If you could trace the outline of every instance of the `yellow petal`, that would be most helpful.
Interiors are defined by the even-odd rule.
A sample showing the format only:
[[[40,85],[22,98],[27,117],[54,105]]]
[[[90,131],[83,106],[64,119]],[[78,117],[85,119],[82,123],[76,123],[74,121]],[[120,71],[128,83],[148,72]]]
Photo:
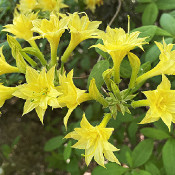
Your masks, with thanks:
[[[43,125],[44,116],[46,109],[42,109],[42,108],[38,106],[38,107],[35,108],[35,109],[40,120]]]
[[[34,102],[30,99],[28,101],[27,99],[24,105],[23,115],[27,114],[28,113],[38,106],[38,104]]]
[[[88,166],[92,159],[94,155],[94,147],[93,146],[89,147],[91,148],[85,149],[85,161],[87,166]]]
[[[162,80],[161,84],[156,88],[159,90],[161,89],[166,90],[170,90],[171,86],[171,84],[167,77],[163,74],[162,75]]]
[[[69,117],[70,116],[72,112],[75,108],[69,108],[67,113],[65,117],[64,118],[64,124],[67,131],[67,124]]]
[[[47,75],[48,84],[53,84],[54,80],[55,70],[55,66],[54,66],[48,71],[46,77]]]
[[[108,104],[107,102],[103,97],[103,96],[99,91],[96,86],[94,77],[90,82],[89,89],[89,94],[91,98],[97,101],[103,105],[105,108]]]
[[[157,114],[152,114],[151,109],[149,109],[146,114],[146,115],[143,119],[139,124],[151,123],[160,119],[160,116]]]
[[[94,158],[95,161],[100,165],[104,167],[105,167],[104,164],[103,150],[103,149],[100,143],[98,143],[98,145],[95,151]]]
[[[63,138],[72,138],[76,140],[79,140],[81,138],[79,134],[78,135],[76,131],[74,131],[69,133]]]
[[[112,151],[108,150],[105,150],[104,148],[104,155],[106,159],[112,162],[114,162],[120,165],[120,163],[118,159],[117,159]]]
[[[37,71],[31,67],[29,66],[27,66],[26,71],[26,79],[27,83],[31,83],[36,82],[37,79],[39,75]]]
[[[82,121],[81,119],[80,126],[83,128],[88,128],[86,129],[92,128],[92,126],[88,121],[86,118],[85,113],[83,115]]]
[[[170,132],[172,119],[173,118],[171,114],[169,113],[162,113],[161,119],[163,120],[163,121],[167,126]]]

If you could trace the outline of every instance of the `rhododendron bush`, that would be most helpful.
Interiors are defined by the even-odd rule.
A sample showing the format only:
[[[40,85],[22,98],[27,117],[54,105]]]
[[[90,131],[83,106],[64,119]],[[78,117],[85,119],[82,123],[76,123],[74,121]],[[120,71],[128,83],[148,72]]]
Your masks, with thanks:
[[[25,115],[30,121],[30,116],[34,116],[34,120],[45,130],[52,131],[51,138],[47,138],[44,144],[40,144],[44,151],[48,152],[46,160],[49,168],[56,174],[56,170],[70,173],[75,175],[90,172],[95,175],[99,174],[152,175],[175,174],[175,138],[174,126],[175,120],[175,92],[174,88],[175,62],[174,44],[175,28],[175,2],[170,0],[166,2],[159,0],[139,0],[130,2],[128,6],[120,0],[116,2],[117,8],[111,19],[106,25],[104,20],[98,20],[98,11],[105,9],[111,3],[100,0],[69,1],[57,0],[22,0],[16,2],[12,20],[2,26],[2,38],[6,41],[0,43],[0,74],[1,78],[0,91],[0,106],[3,110],[6,101],[17,99],[16,104],[21,104],[20,115]],[[5,143],[1,145],[2,161],[0,174],[7,171],[9,164],[10,156],[21,141],[21,136],[16,138],[11,146]],[[120,10],[131,5],[135,7],[135,12],[142,14],[142,18],[138,18],[142,26],[135,27],[133,15],[126,10],[123,19],[128,22],[126,30],[120,26],[120,22],[116,23],[120,18]],[[7,119],[2,111],[1,124]],[[8,110],[14,104],[8,103]],[[160,10],[173,10],[168,13]],[[33,137],[40,138],[39,134]],[[6,52],[10,51],[10,57]],[[53,114],[53,118],[48,111]],[[44,174],[50,172],[46,170]],[[96,13],[97,17],[93,18]]]

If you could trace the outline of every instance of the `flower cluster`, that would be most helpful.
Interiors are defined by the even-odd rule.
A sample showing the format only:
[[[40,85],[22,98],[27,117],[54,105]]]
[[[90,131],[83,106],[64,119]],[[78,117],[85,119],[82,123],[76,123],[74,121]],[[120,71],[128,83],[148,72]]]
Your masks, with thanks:
[[[31,10],[41,9],[43,11],[48,11],[53,12],[51,11],[60,12],[58,11],[62,8],[69,7],[63,3],[63,0],[20,0],[20,2],[17,6],[18,9],[23,13],[27,13],[33,11]]]
[[[79,149],[85,149],[85,161],[88,166],[93,157],[98,164],[104,167],[104,157],[110,161],[120,164],[113,152],[119,150],[108,142],[114,128],[105,128],[111,118],[116,118],[118,110],[121,114],[130,113],[129,107],[150,106],[145,118],[139,124],[151,123],[161,118],[170,130],[171,122],[175,123],[175,100],[171,97],[175,95],[175,91],[170,89],[171,85],[165,74],[170,75],[175,75],[175,52],[172,44],[167,45],[164,40],[163,43],[155,42],[161,53],[159,57],[160,61],[153,69],[141,75],[139,73],[141,63],[140,59],[131,51],[137,47],[143,50],[143,45],[147,44],[146,39],[139,37],[140,31],[126,33],[122,28],[112,28],[107,25],[106,32],[102,31],[98,28],[101,23],[100,21],[90,21],[86,13],[60,14],[59,9],[67,6],[61,0],[21,0],[18,6],[19,12],[15,9],[13,24],[6,25],[3,30],[14,35],[14,37],[7,34],[7,40],[11,48],[12,54],[16,62],[16,66],[12,66],[6,62],[3,52],[3,47],[0,48],[0,75],[10,73],[21,73],[25,75],[26,83],[13,87],[7,87],[0,83],[0,107],[2,107],[5,101],[14,96],[26,100],[23,109],[23,115],[35,110],[42,124],[44,123],[44,116],[48,106],[55,108],[60,108],[67,107],[68,111],[63,120],[66,130],[68,126],[68,120],[74,110],[82,103],[91,100],[95,100],[101,104],[104,108],[108,108],[108,111],[99,125],[93,126],[88,122],[84,114],[80,124],[81,128],[75,128],[74,131],[66,135],[65,138],[72,138],[78,141],[73,147]],[[96,80],[92,77],[89,84],[88,90],[82,90],[75,86],[73,79],[73,70],[65,71],[65,65],[69,60],[71,54],[74,50],[81,42],[91,38],[95,38],[101,40],[103,44],[96,44],[90,47],[95,47],[109,54],[113,64],[109,69],[105,70],[102,74],[107,89],[106,93],[106,97],[101,93],[96,84]],[[147,98],[146,100],[132,101],[137,94],[133,94],[147,79],[158,75],[162,75],[162,81],[156,90],[148,91],[143,92]],[[132,70],[129,84],[127,89],[121,91],[119,87],[121,81],[120,71],[121,63],[127,56]],[[59,60],[57,53],[61,37],[67,29],[70,34],[70,42]],[[37,45],[36,40],[42,38],[46,39],[50,45],[50,58],[48,61]],[[101,0],[95,1],[87,0],[88,6],[93,12],[96,4],[99,5],[103,3]],[[44,11],[50,11],[48,19],[40,17],[39,11],[35,12],[35,9],[41,9]],[[16,38],[21,38],[29,43],[30,47],[22,48]],[[38,63],[34,60],[38,58]]]

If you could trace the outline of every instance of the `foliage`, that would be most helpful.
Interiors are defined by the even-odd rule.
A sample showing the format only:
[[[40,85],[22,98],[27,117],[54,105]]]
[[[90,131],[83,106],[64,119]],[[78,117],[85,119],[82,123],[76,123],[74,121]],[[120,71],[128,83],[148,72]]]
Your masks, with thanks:
[[[35,109],[41,121],[48,106],[55,108],[62,108],[58,118],[52,118],[48,115],[45,116],[45,130],[53,136],[42,146],[47,155],[45,160],[49,168],[78,175],[90,170],[93,175],[104,174],[133,175],[175,175],[174,163],[175,151],[175,140],[174,121],[174,100],[173,95],[175,86],[174,71],[175,66],[174,59],[175,13],[175,0],[136,0],[130,13],[131,21],[131,30],[128,26],[128,33],[119,27],[121,18],[126,29],[126,12],[129,7],[126,2],[122,2],[122,8],[111,27],[106,27],[109,18],[104,18],[105,14],[112,18],[114,11],[107,10],[118,3],[109,0],[102,5],[102,1],[97,2],[98,7],[87,5],[88,1],[64,1],[62,12],[59,16],[45,9],[37,14],[39,19],[32,23],[32,36],[26,38],[21,35],[25,33],[14,33],[15,27],[11,30],[7,24],[12,23],[12,18],[11,14],[17,2],[13,1],[10,6],[9,1],[3,0],[0,6],[0,12],[2,11],[0,18],[0,31],[6,24],[6,30],[21,39],[16,39],[9,34],[5,42],[6,33],[2,30],[0,37],[3,53],[0,54],[0,58],[5,58],[7,63],[13,66],[15,73],[0,75],[3,88],[7,86],[13,89],[7,97],[1,99],[5,100],[15,96],[26,100],[23,115]],[[109,162],[103,162],[102,158],[98,159],[96,154],[104,156],[105,146],[96,146],[97,141],[101,144],[110,143],[121,150],[114,152],[114,158],[105,157],[110,161],[120,163],[121,165]],[[2,169],[16,145],[21,143],[19,137],[17,137],[11,146],[3,143],[0,148],[3,159]],[[88,155],[86,151],[82,160],[81,156],[85,152],[80,149],[90,150],[93,143],[93,150],[90,157],[94,156],[96,161],[87,160]],[[91,125],[87,127],[81,123],[83,112]],[[84,20],[93,26],[81,28],[76,28]],[[99,31],[98,27],[99,23],[88,19],[104,20]],[[79,14],[75,11],[86,11],[88,15]],[[36,6],[32,10],[36,12],[42,6]],[[149,106],[149,110],[134,107]],[[105,129],[113,129],[113,133],[109,132],[105,134]],[[46,30],[45,23],[49,26],[55,26],[56,30],[51,27]],[[68,138],[72,138],[78,141],[64,139],[66,133]],[[140,93],[139,89],[143,90],[147,99]],[[11,69],[7,67],[5,73],[11,73]],[[92,135],[87,145],[88,133]],[[103,140],[92,140],[97,136]],[[84,156],[87,166],[90,162],[89,167],[84,166]],[[107,168],[91,163],[95,161],[99,164]],[[37,89],[45,87],[42,93]],[[20,29],[27,31],[22,24]],[[65,127],[61,124],[64,117]],[[54,75],[53,66],[57,68]],[[30,96],[32,90],[36,95]],[[104,124],[102,130],[98,127]],[[119,162],[113,160],[116,156]],[[11,59],[10,50],[12,55],[15,59]],[[71,70],[74,69],[74,78]],[[64,16],[65,12],[71,13]],[[37,103],[32,104],[37,98]],[[162,82],[159,78],[162,74]],[[106,118],[106,114],[112,114]],[[112,134],[110,138],[105,136]],[[70,33],[65,32],[68,28]],[[109,153],[113,152],[112,147]],[[65,8],[67,4],[70,8]],[[61,28],[58,33],[57,28]],[[68,108],[68,113],[64,108]],[[140,51],[143,47],[144,52]],[[83,41],[89,38],[91,40]],[[142,123],[151,123],[146,125]],[[10,12],[8,17],[7,12]]]

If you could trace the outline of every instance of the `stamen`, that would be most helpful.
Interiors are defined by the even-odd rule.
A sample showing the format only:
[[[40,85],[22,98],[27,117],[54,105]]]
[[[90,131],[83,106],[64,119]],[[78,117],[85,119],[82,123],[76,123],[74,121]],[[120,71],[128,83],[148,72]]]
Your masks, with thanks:
[[[127,15],[128,19],[128,35],[130,32],[130,17],[131,16]]]

